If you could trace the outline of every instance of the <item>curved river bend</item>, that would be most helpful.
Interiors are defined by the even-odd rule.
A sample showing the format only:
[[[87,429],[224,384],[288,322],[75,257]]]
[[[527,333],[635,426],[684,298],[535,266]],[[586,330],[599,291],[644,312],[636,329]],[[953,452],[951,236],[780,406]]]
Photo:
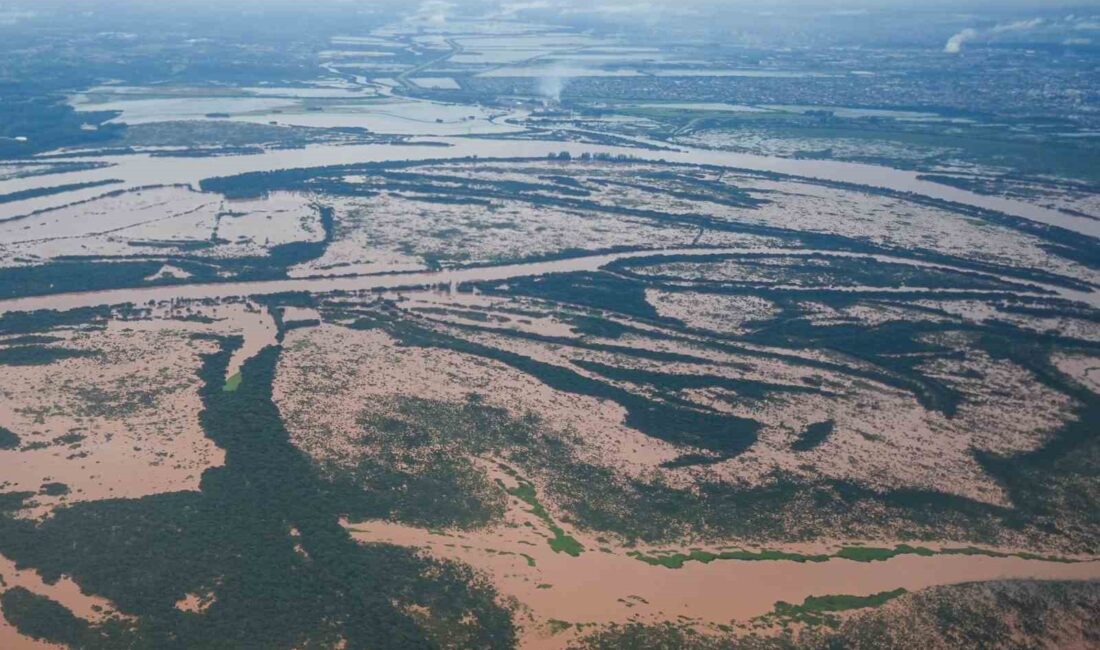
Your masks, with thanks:
[[[533,140],[513,140],[466,137],[417,138],[418,145],[316,145],[297,150],[270,150],[261,154],[204,158],[154,157],[146,154],[76,159],[111,163],[108,167],[86,171],[51,175],[49,187],[118,179],[121,184],[58,194],[0,205],[0,220],[100,196],[106,191],[146,186],[184,184],[195,186],[205,178],[261,171],[365,163],[440,159],[545,157],[566,150],[576,157],[586,152],[633,157],[642,160],[698,164],[785,174],[818,180],[848,183],[917,194],[992,210],[1100,238],[1100,220],[1080,217],[1010,199],[984,195],[919,179],[917,172],[857,163],[789,159],[684,147],[658,151],[630,147]],[[42,176],[0,182],[0,194],[42,188]],[[441,143],[447,146],[426,146],[430,143]]]
[[[582,256],[546,261],[463,268],[441,271],[425,271],[367,275],[300,278],[264,281],[180,284],[55,294],[0,300],[0,313],[45,310],[62,311],[89,307],[183,300],[217,299],[304,291],[314,293],[348,292],[422,288],[436,286],[453,286],[464,283],[502,281],[522,277],[583,271],[595,271],[617,260],[640,257],[686,255],[719,255],[753,253],[778,253],[786,255],[811,255],[818,252],[849,257],[857,257],[953,270],[950,266],[879,255],[827,251],[756,248],[679,248],[671,249],[640,250]],[[1087,293],[1031,282],[1034,286],[1054,292],[1061,297],[1100,307],[1100,292]],[[878,287],[841,287],[837,290],[857,292],[864,291],[882,292],[891,290]]]

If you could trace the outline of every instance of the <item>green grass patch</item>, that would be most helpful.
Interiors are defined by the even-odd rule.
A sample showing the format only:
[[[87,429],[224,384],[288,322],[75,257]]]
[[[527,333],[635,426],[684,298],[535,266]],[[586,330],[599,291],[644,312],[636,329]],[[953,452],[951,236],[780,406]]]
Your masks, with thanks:
[[[771,612],[753,620],[771,624],[778,624],[784,627],[794,623],[818,627],[824,626],[832,628],[838,627],[841,621],[836,613],[857,609],[877,607],[906,593],[906,589],[900,588],[895,590],[876,593],[866,596],[858,596],[842,594],[806,597],[801,604],[793,604],[782,601],[776,602]]]
[[[531,506],[529,511],[545,523],[553,535],[548,541],[551,548],[558,553],[564,552],[571,556],[576,557],[580,555],[584,549],[583,545],[573,537],[567,534],[554,520],[550,514],[537,498],[537,493],[533,484],[515,476],[519,486],[512,488],[504,487],[508,494],[512,495]]]
[[[831,556],[825,555],[810,555],[771,550],[764,550],[755,552],[740,550],[724,551],[718,554],[720,559],[724,559],[750,561],[792,561],[801,563],[810,562],[824,562],[829,560]]]
[[[972,547],[946,548],[938,550],[925,547],[900,544],[892,548],[855,546],[843,547],[834,554],[821,554],[809,555],[779,551],[765,550],[760,551],[728,550],[713,552],[695,549],[688,553],[656,552],[648,554],[637,551],[628,552],[627,555],[651,565],[675,569],[682,568],[685,563],[694,561],[706,564],[716,560],[820,562],[836,559],[864,562],[885,561],[901,555],[916,555],[924,557],[939,555],[969,555],[1005,558],[1014,557],[1052,562],[1072,563],[1077,560],[1054,556],[1047,556],[1023,552],[1019,553],[1008,553]]]
[[[1026,552],[1009,553],[973,547],[961,547],[957,548],[942,548],[939,553],[947,555],[963,555],[984,556],[1000,558],[1011,557],[1017,557],[1023,559],[1062,563],[1075,563],[1079,560],[1064,557],[1038,554]]]
[[[862,562],[884,561],[900,555],[914,554],[921,556],[931,556],[936,555],[937,551],[924,547],[916,547],[903,544],[895,546],[893,549],[887,548],[854,546],[841,548],[833,557]]]
[[[1079,561],[1074,559],[1056,556],[1043,555],[1025,552],[1011,554],[1019,558],[1029,560],[1036,560],[1048,562],[1054,562],[1071,564]]]
[[[243,378],[241,373],[237,372],[227,379],[223,387],[223,392],[236,392],[242,383]]]
[[[636,551],[629,552],[627,555],[651,565],[675,569],[679,569],[687,562],[695,561],[706,564],[718,560],[767,561],[821,562],[829,560],[832,556],[826,555],[808,555],[778,551],[765,550],[757,552],[741,550],[730,550],[718,552],[713,552],[702,550],[693,550],[688,553],[660,553],[649,555]]]
[[[680,553],[668,555],[661,555],[653,556],[643,554],[637,551],[630,551],[627,555],[651,565],[656,566],[662,566],[675,569],[681,568],[685,562],[689,560],[689,556]]]
[[[799,607],[803,610],[817,612],[833,612],[879,606],[908,592],[903,587],[895,590],[877,593],[867,596],[841,595],[829,595],[817,597],[813,596],[807,597]]]
[[[801,604],[796,605],[780,601],[776,603],[772,612],[760,618],[767,621],[779,622],[784,625],[794,622],[815,626],[836,627],[841,621],[834,613],[857,609],[877,607],[908,592],[903,587],[895,590],[876,593],[867,596],[841,595],[808,596]]]

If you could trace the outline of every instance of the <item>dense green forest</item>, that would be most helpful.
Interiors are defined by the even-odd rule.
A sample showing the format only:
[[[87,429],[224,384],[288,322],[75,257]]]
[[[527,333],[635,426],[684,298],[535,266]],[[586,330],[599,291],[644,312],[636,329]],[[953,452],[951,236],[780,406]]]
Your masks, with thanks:
[[[226,363],[238,341],[222,340],[222,351],[207,358],[202,370],[204,408],[201,420],[208,436],[226,450],[226,466],[205,473],[201,491],[166,494],[135,500],[109,500],[73,505],[40,524],[8,517],[0,521],[0,552],[24,566],[35,567],[47,581],[68,574],[86,589],[109,598],[134,619],[111,619],[95,626],[75,618],[57,603],[21,590],[7,590],[2,601],[5,616],[30,636],[86,648],[331,647],[341,640],[350,648],[374,648],[379,638],[389,647],[432,647],[444,640],[471,648],[506,648],[515,645],[510,615],[494,602],[494,592],[463,567],[419,558],[413,551],[391,546],[357,545],[337,522],[347,507],[339,490],[319,477],[307,460],[288,442],[286,431],[271,400],[271,380],[280,348],[270,346],[247,364],[238,390],[222,391]],[[178,610],[174,604],[188,594],[208,594],[213,603],[199,615]],[[413,605],[431,612],[426,620],[414,619],[408,612]]]

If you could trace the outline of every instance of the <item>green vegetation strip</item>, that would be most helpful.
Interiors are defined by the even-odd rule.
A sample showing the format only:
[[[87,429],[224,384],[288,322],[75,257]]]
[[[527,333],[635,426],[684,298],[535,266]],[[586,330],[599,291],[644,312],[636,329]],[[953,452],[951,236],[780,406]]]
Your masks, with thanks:
[[[903,587],[895,590],[876,593],[867,596],[839,595],[809,596],[799,606],[782,601],[776,602],[772,612],[759,618],[766,621],[778,619],[782,623],[798,622],[810,625],[827,625],[833,628],[839,624],[839,619],[831,614],[856,609],[878,607],[891,600],[907,593]]]
[[[754,552],[741,550],[714,552],[698,550],[693,550],[686,554],[680,553],[653,555],[646,555],[637,551],[628,552],[628,555],[651,565],[677,569],[681,568],[687,562],[693,561],[707,564],[716,560],[737,560],[748,561],[783,560],[799,562],[823,562],[829,560],[831,556],[825,555],[807,555],[777,551],[766,551]]]
[[[1076,560],[1054,556],[1046,556],[1023,552],[1009,553],[971,547],[933,549],[925,547],[900,544],[892,548],[853,546],[843,547],[834,554],[816,554],[812,555],[766,550],[756,552],[741,550],[714,552],[693,549],[688,554],[660,552],[650,555],[634,550],[627,555],[651,565],[675,569],[683,568],[684,563],[694,561],[706,564],[716,560],[771,561],[781,560],[799,562],[823,562],[833,559],[842,559],[860,562],[884,561],[902,555],[915,555],[927,557],[938,555],[975,555],[1003,558],[1011,557],[1052,562],[1072,563]]]
[[[0,365],[23,366],[30,366],[47,365],[70,358],[80,358],[97,356],[98,352],[76,349],[51,347],[35,345],[0,348]]]
[[[569,535],[555,522],[550,514],[537,498],[537,493],[533,484],[517,476],[513,473],[513,477],[517,480],[518,486],[514,488],[508,488],[501,482],[502,487],[511,495],[516,497],[532,507],[529,511],[545,523],[554,536],[548,540],[550,547],[557,553],[564,552],[571,556],[576,557],[580,555],[584,549],[583,545],[573,537]],[[529,559],[529,563],[533,561]]]
[[[892,591],[881,592],[866,596],[842,595],[808,596],[801,605],[792,605],[781,601],[776,604],[776,611],[783,609],[787,611],[833,612],[870,607],[877,607],[908,592],[903,587]]]
[[[5,194],[0,194],[0,204],[21,201],[64,193],[121,183],[125,181],[117,179],[106,179],[106,180],[49,187],[34,188]]]

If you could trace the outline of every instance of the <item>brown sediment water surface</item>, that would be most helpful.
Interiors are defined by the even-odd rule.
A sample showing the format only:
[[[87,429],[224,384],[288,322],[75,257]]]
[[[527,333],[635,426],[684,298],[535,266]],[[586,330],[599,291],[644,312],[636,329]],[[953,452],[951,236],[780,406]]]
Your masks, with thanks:
[[[178,184],[197,185],[202,179],[250,172],[393,161],[469,158],[508,158],[541,157],[564,151],[576,156],[587,153],[723,167],[784,174],[824,181],[850,183],[916,194],[997,211],[1033,221],[1062,227],[1093,237],[1100,237],[1100,222],[998,196],[987,196],[920,179],[916,172],[858,163],[777,158],[733,152],[684,147],[652,149],[552,141],[479,139],[475,137],[442,137],[416,140],[419,144],[331,145],[317,145],[298,150],[274,150],[255,155],[200,158],[153,157],[147,154],[93,158],[111,165],[100,169],[53,175],[50,187],[115,179],[124,181],[113,190],[155,185]],[[8,203],[0,208],[0,220],[103,195],[101,187]],[[40,188],[42,179],[25,178],[0,182],[0,194]],[[662,143],[638,141],[642,144],[666,146]],[[428,142],[445,146],[424,146]]]
[[[0,584],[8,589],[15,587],[23,588],[37,595],[46,597],[65,606],[77,617],[89,621],[97,622],[119,614],[111,602],[102,598],[85,594],[76,583],[66,576],[51,584],[47,583],[34,571],[17,568],[16,564],[7,558],[0,555]],[[0,648],[7,650],[41,650],[63,648],[61,645],[49,643],[20,634],[3,616],[0,611]]]
[[[1100,561],[1069,563],[1010,557],[954,555],[900,555],[884,561],[866,562],[838,559],[821,562],[718,560],[709,563],[687,562],[679,569],[650,565],[626,554],[629,550],[576,535],[587,549],[578,558],[553,551],[546,542],[545,530],[519,525],[472,532],[433,531],[382,521],[347,524],[354,538],[365,543],[385,543],[420,549],[435,557],[459,560],[486,574],[503,596],[516,598],[521,604],[524,648],[562,647],[562,640],[547,635],[547,621],[599,624],[683,620],[705,626],[743,622],[770,612],[778,601],[799,604],[807,597],[837,594],[864,596],[902,588],[912,591],[940,585],[1003,579],[1100,580]]]
[[[0,301],[0,313],[33,311],[45,309],[64,310],[105,305],[138,304],[176,300],[200,300],[306,291],[318,293],[368,291],[402,288],[453,286],[463,283],[502,281],[522,277],[583,271],[594,271],[617,260],[658,255],[712,255],[777,252],[792,254],[789,249],[745,248],[676,248],[586,255],[555,260],[453,269],[449,270],[263,281],[172,285],[57,294],[19,298]],[[1100,307],[1100,292],[1088,292],[1030,283],[1066,298]],[[881,260],[893,260],[884,256],[866,256]],[[898,258],[903,263],[920,265],[920,263]],[[860,287],[848,287],[848,291],[859,292]],[[798,251],[802,256],[816,251]],[[882,291],[873,287],[866,290]]]
[[[1058,562],[1022,558],[961,555],[901,555],[878,563],[833,559],[826,562],[720,560],[708,563],[688,562],[678,569],[650,565],[626,554],[631,549],[570,529],[586,549],[576,558],[548,546],[546,523],[514,502],[504,524],[478,531],[432,531],[385,521],[346,524],[352,535],[361,542],[394,544],[469,564],[488,577],[504,597],[518,600],[525,648],[562,647],[563,639],[546,631],[549,621],[598,624],[682,620],[708,626],[748,620],[771,611],[777,601],[800,603],[805,597],[832,594],[868,595],[900,588],[915,590],[938,585],[1005,578],[1100,579],[1100,561]],[[597,153],[773,172],[903,191],[989,209],[1093,237],[1100,236],[1100,222],[1000,197],[985,196],[919,179],[917,173],[853,163],[783,159],[688,148],[661,151],[558,142],[449,138],[435,139],[446,146],[389,145],[314,146],[299,150],[205,159],[155,157],[144,155],[103,157],[110,167],[51,176],[54,186],[119,178],[119,189],[176,184],[195,186],[204,178],[258,171],[401,160],[540,157],[556,152]],[[763,248],[671,248],[589,255],[557,260],[435,271],[207,284],[194,283],[29,297],[0,301],[0,313],[230,298],[300,291],[319,293],[369,291],[507,281],[527,276],[597,270],[616,260],[654,255],[763,253]],[[201,470],[221,463],[221,453],[206,443],[195,421],[181,419],[173,429],[165,425],[166,445],[178,459],[175,466],[155,472],[129,471],[128,467],[148,468],[148,459],[133,452],[132,431],[104,424],[86,440],[96,462],[116,470],[120,480],[104,479],[101,467],[93,474],[51,450],[25,453],[9,480],[26,489],[37,489],[45,480],[60,480],[76,489],[70,500],[137,496],[197,487]],[[241,334],[244,342],[231,358],[226,378],[235,374],[246,360],[275,341],[276,327],[267,311],[244,305],[216,306],[217,326],[182,320],[171,325],[182,330]],[[76,584],[64,579],[51,586],[0,557],[0,576],[5,586],[21,586],[59,601],[81,617],[97,621],[111,605],[81,593]],[[104,195],[103,187],[13,202],[0,207],[0,221]],[[196,386],[182,386],[173,394],[164,394],[161,409],[193,413],[200,409]],[[1064,358],[1058,362],[1095,391],[1096,359]],[[164,330],[164,321],[112,323],[104,337]],[[0,648],[53,647],[22,637],[0,617]],[[42,430],[43,440],[89,424],[60,414]],[[1100,307],[1100,294],[1036,285],[1061,297]],[[31,429],[30,417],[0,404],[0,423]],[[41,179],[0,180],[0,194],[41,187]],[[26,385],[48,386],[46,370],[22,369]],[[136,360],[117,371],[128,376],[149,368],[147,360]],[[841,291],[889,293],[881,287],[843,287]],[[189,351],[192,372],[205,348],[198,345]],[[186,610],[199,608],[199,597],[191,595],[179,605]],[[65,368],[92,374],[79,360],[69,360]],[[808,255],[816,251],[774,250],[787,255]],[[540,325],[560,334],[561,325],[549,321]],[[666,298],[665,310],[686,309]]]

